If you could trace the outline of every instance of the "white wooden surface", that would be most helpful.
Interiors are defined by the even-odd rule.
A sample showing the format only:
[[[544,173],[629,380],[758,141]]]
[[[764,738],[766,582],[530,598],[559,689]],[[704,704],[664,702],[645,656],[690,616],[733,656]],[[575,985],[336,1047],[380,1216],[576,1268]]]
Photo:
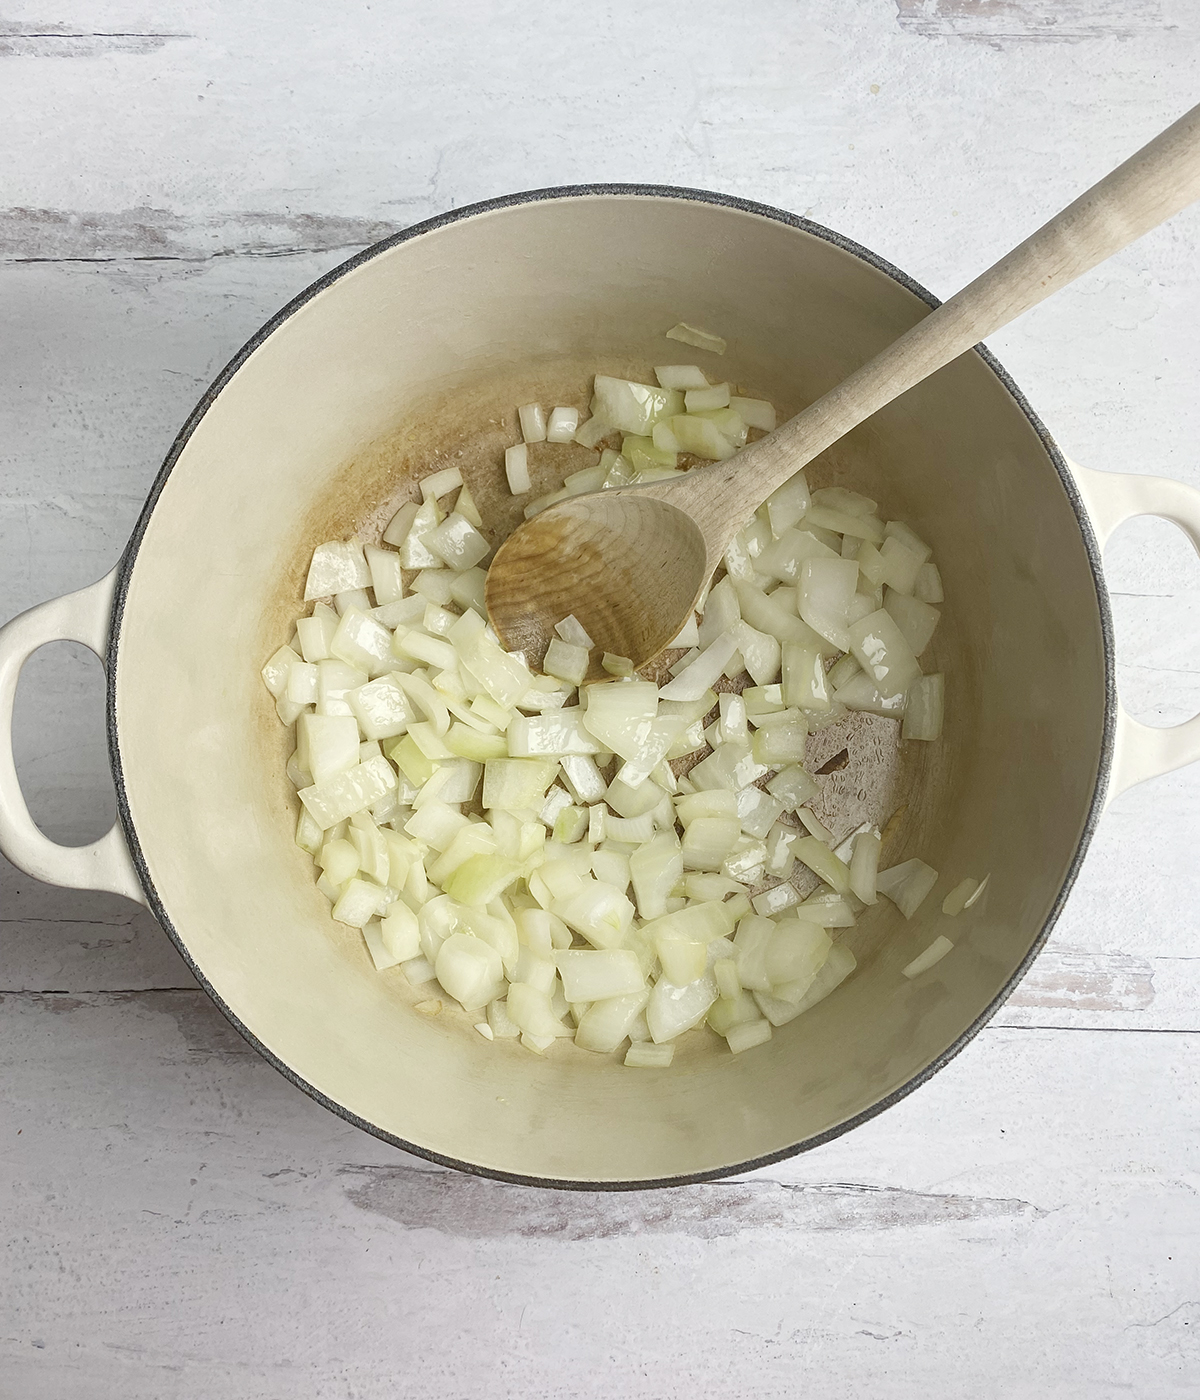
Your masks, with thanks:
[[[297,1092],[246,1047],[199,992],[152,918],[115,898],[53,890],[0,870],[0,1397],[182,1397],[603,1396],[1024,1397],[1195,1396],[1200,1383],[1200,768],[1134,789],[1111,808],[1051,945],[1008,1008],[952,1065],[901,1106],[832,1145],[735,1183],[620,1197],[529,1192],[437,1171],[351,1129]],[[574,181],[656,180],[729,190],[809,214],[873,247],[944,295],[1195,101],[1200,14],[1192,0],[761,0],[576,4],[569,0],[378,0],[373,4],[20,0],[0,24],[0,618],[94,579],[113,564],[173,433],[210,377],[265,317],[322,271],[393,227],[499,192]],[[1067,451],[1090,466],[1200,478],[1200,210],[1193,210],[1031,314],[992,344]],[[1124,698],[1137,714],[1175,722],[1200,708],[1200,570],[1171,526],[1140,521],[1109,550]],[[110,821],[98,664],[66,644],[35,657],[19,694],[17,746],[31,804],[53,836],[82,841]]]

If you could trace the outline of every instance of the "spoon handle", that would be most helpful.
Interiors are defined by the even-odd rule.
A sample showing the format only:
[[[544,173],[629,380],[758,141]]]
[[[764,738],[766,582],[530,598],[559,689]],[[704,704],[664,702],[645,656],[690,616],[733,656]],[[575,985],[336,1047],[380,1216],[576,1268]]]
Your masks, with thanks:
[[[863,420],[1012,320],[1200,197],[1200,105],[1196,106],[1001,259],[812,405],[752,446],[756,506],[801,467]],[[714,527],[727,516],[731,531],[738,529],[753,508],[746,494],[746,462],[739,459],[736,472],[721,462],[690,476],[711,478],[706,500],[695,504]]]

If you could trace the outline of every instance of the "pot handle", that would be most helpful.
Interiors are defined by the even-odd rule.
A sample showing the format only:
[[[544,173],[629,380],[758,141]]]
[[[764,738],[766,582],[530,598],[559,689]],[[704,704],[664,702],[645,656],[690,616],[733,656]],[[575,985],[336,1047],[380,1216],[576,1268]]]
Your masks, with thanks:
[[[77,640],[105,659],[117,573],[116,569],[94,585],[39,605],[10,620],[0,631],[0,852],[19,869],[44,882],[60,886],[114,892],[145,905],[146,901],[119,823],[91,845],[72,847],[59,845],[44,835],[32,820],[20,788],[12,747],[12,716],[19,674],[27,658],[42,645],[55,640]]]
[[[1088,512],[1101,549],[1118,526],[1137,515],[1153,515],[1170,521],[1182,529],[1200,555],[1200,489],[1171,478],[1097,471],[1067,461]],[[1175,770],[1200,759],[1200,714],[1173,727],[1151,727],[1136,720],[1118,703],[1114,754],[1106,803],[1141,781]]]

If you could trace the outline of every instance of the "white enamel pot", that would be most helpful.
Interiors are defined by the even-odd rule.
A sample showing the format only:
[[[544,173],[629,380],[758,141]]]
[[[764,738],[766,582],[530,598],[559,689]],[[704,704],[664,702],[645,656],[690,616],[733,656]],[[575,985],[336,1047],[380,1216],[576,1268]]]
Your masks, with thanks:
[[[730,346],[719,372],[794,413],[915,322],[936,300],[892,266],[832,232],[783,212],[700,191],[590,186],[517,195],[434,219],[375,246],[318,281],[261,330],[215,381],[177,437],[118,568],[92,587],[31,609],[0,631],[0,851],[24,871],[53,884],[118,892],[149,906],[224,1014],[274,1066],[328,1107],[377,1136],[436,1161],[510,1180],[585,1187],[644,1186],[718,1177],[825,1142],[898,1100],[949,1060],[1004,1001],[1044,941],[1066,897],[1107,798],[1136,782],[1200,758],[1200,717],[1169,730],[1149,729],[1123,713],[1114,694],[1112,627],[1099,565],[1102,542],[1126,518],[1149,513],[1177,522],[1200,550],[1200,492],[1168,479],[1089,472],[1066,461],[1007,375],[985,351],[970,352],[869,421],[810,470],[813,480],[854,483],[932,543],[949,598],[931,662],[947,674],[947,728],[940,744],[904,746],[904,821],[888,862],[917,854],[948,875],[992,875],[986,901],[954,923],[955,952],[913,983],[898,972],[943,926],[935,899],[908,924],[884,901],[849,935],[860,968],[835,994],[751,1052],[735,1057],[697,1036],[668,1072],[637,1071],[564,1045],[540,1059],[511,1042],[488,1044],[454,1014],[423,1018],[401,973],[376,974],[358,932],[332,923],[306,854],[294,846],[295,800],[283,769],[290,748],[258,669],[291,632],[310,550],[321,541],[375,528],[434,457],[460,462],[498,538],[519,516],[499,484],[515,404],[577,402],[595,368],[642,374],[692,354],[661,337],[680,318],[721,331]],[[35,828],[20,793],[8,735],[18,671],[36,647],[63,637],[89,645],[108,666],[108,732],[121,821],[93,846],[62,849]]]

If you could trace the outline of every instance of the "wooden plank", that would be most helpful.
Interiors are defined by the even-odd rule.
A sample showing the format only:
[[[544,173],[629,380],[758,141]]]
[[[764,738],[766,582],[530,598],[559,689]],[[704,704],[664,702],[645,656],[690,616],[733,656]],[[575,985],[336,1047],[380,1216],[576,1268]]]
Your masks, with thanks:
[[[925,38],[948,38],[981,41],[997,46],[1006,42],[1078,43],[1085,40],[1124,39],[1165,27],[1161,7],[1152,0],[1132,7],[1126,0],[896,0],[897,21],[902,29]]]
[[[7,1390],[23,1398],[298,1394],[566,1396],[601,1393],[653,1400],[721,1389],[745,1395],[1013,1394],[998,1378],[1020,1376],[1020,1394],[1187,1396],[1200,1355],[1200,1175],[1200,1037],[990,1030],[918,1094],[843,1140],[742,1182],[628,1195],[535,1192],[439,1171],[394,1152],[313,1105],[242,1044],[197,992],[5,999],[0,1011],[0,1093],[5,1127],[0,1225],[8,1242],[1,1356]]]

